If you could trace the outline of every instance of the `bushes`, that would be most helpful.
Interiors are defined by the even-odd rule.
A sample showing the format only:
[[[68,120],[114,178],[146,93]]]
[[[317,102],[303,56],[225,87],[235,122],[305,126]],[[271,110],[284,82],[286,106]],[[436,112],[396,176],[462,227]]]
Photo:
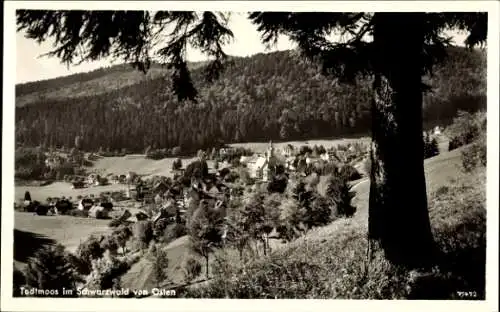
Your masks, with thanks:
[[[283,193],[286,189],[288,181],[287,176],[283,174],[277,175],[272,174],[270,181],[267,186],[267,189],[269,193]]]
[[[172,170],[177,171],[175,170],[180,170],[182,167],[182,162],[180,158],[177,158],[177,159],[173,161],[172,166]]]
[[[351,187],[348,180],[344,176],[330,177],[327,188],[326,193],[326,197],[332,208],[334,213],[338,217],[350,217],[354,215],[356,208],[351,205],[352,198],[355,196],[354,192],[351,192]]]
[[[309,263],[310,261],[290,259],[273,255],[264,261],[257,261],[248,266],[243,267],[234,263],[225,257],[219,257],[213,266],[213,270],[216,275],[210,284],[192,290],[188,290],[183,296],[198,298],[229,298],[250,299],[254,298],[269,299],[300,298],[326,298],[326,296],[316,293],[315,291],[325,283],[325,276],[319,265]],[[316,296],[303,296],[315,292]]]
[[[282,239],[286,241],[290,241],[298,237],[302,234],[303,230],[301,216],[303,214],[298,201],[292,198],[288,199],[283,201],[280,207],[279,225],[277,227],[277,231]]]
[[[92,260],[98,259],[104,254],[104,250],[101,246],[101,238],[98,238],[92,234],[88,239],[82,242],[78,247],[76,251],[76,256],[81,260],[83,265],[81,273],[84,274],[89,274],[92,268]]]
[[[371,168],[372,164],[371,159],[370,157],[367,157],[364,162],[363,164],[363,168],[365,175],[369,177],[371,173]]]
[[[224,177],[224,181],[230,183],[234,183],[239,177],[238,173],[236,171],[232,170],[231,171],[227,173]],[[228,168],[227,170],[229,170]]]
[[[446,132],[450,138],[449,147],[449,151],[450,151],[464,145],[466,145],[471,143],[478,138],[481,134],[486,132],[486,112],[482,111],[479,111],[473,114],[463,111],[459,111],[453,121],[453,124],[449,126],[446,130]]]
[[[219,155],[218,160],[222,162],[226,161],[232,164],[236,167],[239,163],[239,159],[243,156],[249,156],[253,155],[253,151],[251,149],[247,149],[242,147],[238,147],[236,148],[232,148],[226,149],[225,153],[219,153]]]
[[[117,217],[118,218],[113,218],[108,224],[109,227],[115,227],[115,228],[123,224],[123,220],[121,218]]]
[[[108,252],[106,252],[103,257],[92,261],[92,270],[88,278],[88,282],[87,286],[89,289],[102,290],[114,288],[118,288],[119,280],[120,276],[124,274],[130,267],[127,262],[121,261]]]
[[[131,238],[133,233],[129,226],[122,225],[112,232],[112,235],[116,241],[118,245],[118,246],[122,248],[122,253],[125,254],[126,250],[126,244],[130,238]]]
[[[458,137],[454,137],[449,141],[448,146],[448,151],[451,151],[458,148],[459,147],[463,145],[462,140]]]
[[[170,223],[168,219],[167,218],[163,218],[156,221],[153,226],[153,236],[156,241],[160,241],[162,240],[165,233],[165,231],[169,223]]]
[[[134,235],[137,239],[140,245],[140,248],[143,249],[147,248],[149,244],[153,238],[153,231],[152,222],[148,220],[143,220],[145,221],[138,221],[135,225],[135,231]]]
[[[181,224],[175,223],[172,229],[173,237],[177,238],[181,237],[185,235],[187,235],[187,230],[185,225],[183,224]]]
[[[146,152],[146,156],[144,156],[148,159],[158,160],[173,156],[172,155],[172,152],[165,149],[159,149],[151,150],[151,149]]]
[[[117,202],[122,201],[126,199],[125,192],[126,191],[113,191],[115,192],[110,192],[112,193],[108,196],[115,202]]]
[[[26,278],[22,271],[21,271],[15,267],[14,266],[13,275],[13,297],[20,297],[21,295],[21,287],[26,285]]]
[[[186,283],[190,283],[200,275],[202,270],[202,266],[201,263],[192,257],[190,257],[184,262],[183,267],[184,279]]]
[[[190,237],[191,249],[197,254],[205,258],[207,280],[209,275],[208,269],[209,263],[209,257],[213,250],[221,246],[222,240],[222,229],[223,221],[222,216],[218,211],[214,211],[202,202],[194,213],[189,223],[188,233]]]
[[[353,181],[362,178],[361,174],[352,166],[350,165],[345,165],[340,169],[339,174],[347,179],[347,181]]]
[[[208,166],[206,161],[202,160],[198,160],[191,162],[186,168],[186,169],[184,173],[184,177],[187,181],[191,181],[192,178],[198,178],[202,179],[208,175]]]
[[[239,181],[244,185],[253,185],[254,183],[254,179],[251,178],[250,174],[246,168],[241,168],[241,166],[238,170]]]
[[[461,152],[462,160],[462,164],[465,171],[469,172],[479,165],[486,166],[486,112],[482,111],[479,111],[473,114],[459,110],[457,117],[453,119],[453,124],[449,126],[446,130],[447,135],[451,138],[449,144],[449,151],[465,145],[473,143],[471,146]]]
[[[107,235],[100,243],[101,249],[103,250],[107,250],[111,253],[109,254],[115,255],[117,254],[118,246],[119,248],[118,243],[116,237],[112,235]]]
[[[67,253],[62,245],[44,247],[36,252],[33,258],[29,258],[26,270],[26,284],[31,287],[44,291],[53,291],[55,297],[63,297],[63,289],[69,290],[74,289],[73,293],[76,294],[75,288],[78,277],[75,269],[71,264],[69,260],[69,253]]]
[[[338,168],[336,164],[333,162],[328,162],[324,164],[321,169],[321,175],[326,175],[335,174],[337,171],[338,173]]]
[[[163,236],[161,238],[162,242],[167,244],[176,239],[183,236],[187,235],[187,230],[185,225],[183,224],[174,223],[172,224],[168,224],[165,228],[163,232]]]
[[[429,133],[426,133],[425,137],[424,135],[424,159],[430,158],[435,156],[439,154],[439,149],[437,141],[435,137],[434,136],[431,140]]]
[[[40,179],[46,171],[45,161],[46,157],[44,153],[40,149],[32,148],[17,148],[15,152],[15,177],[21,179]]]
[[[470,172],[479,165],[486,166],[487,157],[486,150],[486,140],[485,135],[482,135],[480,139],[467,148],[461,152],[462,166],[466,172]]]
[[[87,210],[85,210],[73,209],[68,212],[68,215],[75,217],[80,217],[87,218],[89,215]]]
[[[310,209],[307,214],[304,222],[308,228],[311,228],[326,225],[332,221],[332,215],[330,207],[327,200],[319,194],[315,193],[313,198],[314,198],[311,204]]]
[[[160,287],[162,282],[164,282],[168,277],[167,272],[169,261],[167,252],[159,245],[152,243],[150,247],[148,252],[148,256],[153,265],[153,275],[156,287]]]

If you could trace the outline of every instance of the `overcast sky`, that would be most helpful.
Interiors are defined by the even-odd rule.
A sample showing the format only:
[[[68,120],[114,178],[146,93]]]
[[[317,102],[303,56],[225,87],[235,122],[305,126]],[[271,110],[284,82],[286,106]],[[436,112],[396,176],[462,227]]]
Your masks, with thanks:
[[[41,57],[42,54],[49,52],[52,48],[52,41],[47,41],[39,45],[36,41],[24,38],[24,33],[16,33],[16,83],[20,83],[53,78],[72,74],[80,72],[87,72],[104,66],[108,66],[112,64],[109,59],[68,67],[62,64],[55,58]],[[230,55],[241,56],[248,56],[262,52],[266,52],[264,45],[260,42],[260,36],[255,27],[242,13],[233,13],[229,23],[229,28],[234,32],[234,40],[224,48],[226,53]],[[284,50],[294,48],[294,45],[285,37],[281,37],[276,46],[269,51]],[[199,51],[193,50],[188,50],[188,61],[199,61],[206,59]],[[453,34],[456,44],[462,45],[465,36],[462,34]]]

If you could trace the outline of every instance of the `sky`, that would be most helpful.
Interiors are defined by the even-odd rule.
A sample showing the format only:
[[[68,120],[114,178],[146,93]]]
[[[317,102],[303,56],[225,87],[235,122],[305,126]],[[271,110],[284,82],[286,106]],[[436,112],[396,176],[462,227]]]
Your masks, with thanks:
[[[74,66],[68,67],[60,62],[57,58],[50,58],[42,55],[52,50],[53,41],[49,40],[39,45],[35,40],[25,38],[25,32],[18,32],[16,35],[16,83],[21,83],[47,79],[74,74],[75,73],[86,72],[113,64],[110,59],[106,59],[97,61],[84,63],[78,66]],[[248,56],[264,52],[291,49],[295,47],[293,43],[285,37],[280,37],[276,46],[267,51],[260,40],[260,35],[255,26],[247,19],[243,13],[232,13],[228,26],[234,32],[234,40],[223,48],[227,54],[237,56]],[[187,57],[188,61],[201,61],[207,59],[201,52],[188,48]],[[462,34],[453,33],[456,44],[461,44],[466,37]]]

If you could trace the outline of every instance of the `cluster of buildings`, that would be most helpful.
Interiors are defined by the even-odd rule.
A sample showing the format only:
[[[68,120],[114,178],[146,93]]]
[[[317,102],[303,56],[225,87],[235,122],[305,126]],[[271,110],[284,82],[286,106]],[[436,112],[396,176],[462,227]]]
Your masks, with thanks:
[[[273,168],[277,165],[283,165],[286,170],[291,171],[295,171],[296,169],[298,158],[296,151],[293,146],[289,144],[285,146],[280,150],[277,151],[274,147],[272,142],[270,142],[268,148],[265,153],[262,154],[258,153],[251,156],[242,156],[240,159],[240,163],[244,164],[248,169],[251,177],[263,181],[269,181]],[[305,155],[301,156],[305,161],[307,165],[322,161],[341,161],[334,151],[328,151],[315,157],[312,155]]]

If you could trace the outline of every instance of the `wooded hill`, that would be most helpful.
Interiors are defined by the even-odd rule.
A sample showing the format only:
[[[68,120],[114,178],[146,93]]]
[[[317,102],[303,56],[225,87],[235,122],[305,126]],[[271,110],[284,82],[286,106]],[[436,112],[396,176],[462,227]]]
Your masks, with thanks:
[[[172,148],[179,145],[183,154],[225,143],[271,140],[293,140],[335,137],[357,134],[367,134],[370,129],[371,78],[359,79],[357,86],[340,84],[320,74],[319,67],[300,58],[294,50],[255,55],[245,58],[235,58],[218,80],[208,84],[203,78],[204,63],[192,63],[192,75],[199,92],[198,103],[179,103],[172,91],[169,71],[156,63],[147,75],[134,70],[127,64],[112,66],[87,73],[16,85],[16,143],[25,146],[74,146],[75,136],[81,136],[82,150],[112,150],[125,149],[130,152],[143,152],[149,145],[153,148]],[[471,51],[452,46],[447,60],[434,70],[434,76],[424,79],[433,89],[424,98],[424,119],[427,126],[448,123],[459,109],[471,111],[486,107],[486,53],[478,50]]]

